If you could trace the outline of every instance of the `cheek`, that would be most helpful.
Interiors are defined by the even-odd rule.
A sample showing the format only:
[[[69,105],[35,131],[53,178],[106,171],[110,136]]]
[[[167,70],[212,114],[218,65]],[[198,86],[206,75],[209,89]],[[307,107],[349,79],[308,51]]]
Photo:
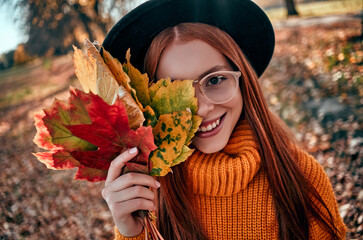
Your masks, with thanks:
[[[233,120],[237,122],[241,114],[243,107],[243,101],[240,89],[238,89],[236,95],[232,98],[230,102],[228,102],[228,107],[232,109],[231,111],[233,119]]]

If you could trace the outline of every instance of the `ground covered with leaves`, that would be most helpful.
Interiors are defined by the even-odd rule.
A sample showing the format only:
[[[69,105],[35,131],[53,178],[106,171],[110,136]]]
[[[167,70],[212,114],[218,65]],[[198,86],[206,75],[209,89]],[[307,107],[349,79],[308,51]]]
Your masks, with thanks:
[[[305,27],[298,24],[276,29],[276,47],[274,57],[268,69],[261,80],[266,99],[273,111],[277,114],[289,125],[304,148],[318,160],[324,167],[333,185],[342,218],[349,229],[348,239],[360,239],[363,235],[363,191],[362,186],[363,170],[363,56],[362,39],[357,38],[361,35],[361,25],[358,18],[339,22]]]
[[[331,180],[338,202],[341,215],[349,230],[347,239],[359,239],[363,234],[362,224],[363,220],[363,192],[362,188],[363,170],[362,156],[363,152],[363,60],[362,41],[358,40],[361,26],[358,18],[336,23],[326,23],[322,25],[304,26],[276,27],[276,47],[273,59],[268,69],[261,79],[261,84],[271,109],[285,120],[302,144],[324,167]],[[2,168],[0,172],[0,239],[113,239],[113,224],[111,215],[101,195],[102,183],[93,183],[72,180],[75,171],[50,171],[31,154],[40,151],[32,141],[35,134],[33,115],[38,109],[49,107],[55,97],[65,100],[68,96],[68,85],[79,87],[74,75],[71,54],[61,57],[33,62],[32,64],[0,73],[0,156]]]

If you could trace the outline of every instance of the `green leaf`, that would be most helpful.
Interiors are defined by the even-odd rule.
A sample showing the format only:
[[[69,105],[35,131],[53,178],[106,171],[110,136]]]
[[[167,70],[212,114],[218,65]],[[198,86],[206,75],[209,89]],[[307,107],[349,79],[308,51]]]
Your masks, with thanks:
[[[191,80],[184,80],[182,81],[174,81],[166,86],[162,86],[158,89],[153,98],[151,105],[157,116],[183,110],[190,109],[193,115],[197,113],[197,98],[193,96],[195,95],[193,85],[192,87],[193,81]]]
[[[149,93],[151,101],[152,101],[157,91],[162,87],[166,87],[171,84],[171,82],[170,78],[165,78],[167,79],[161,79],[157,81],[158,82],[152,84],[149,88]]]
[[[193,115],[192,118],[192,126],[189,132],[188,136],[186,140],[186,145],[189,145],[190,144],[192,139],[197,131],[203,119],[199,116],[197,115]]]
[[[191,149],[185,145],[184,145],[181,152],[178,157],[174,159],[171,165],[171,167],[172,167],[181,163],[185,161],[194,151],[194,149]]]

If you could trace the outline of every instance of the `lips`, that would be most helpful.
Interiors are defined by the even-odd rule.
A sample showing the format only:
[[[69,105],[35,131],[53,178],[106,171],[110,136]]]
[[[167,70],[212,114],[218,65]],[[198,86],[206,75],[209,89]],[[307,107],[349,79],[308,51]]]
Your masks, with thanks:
[[[207,121],[204,121],[200,126],[196,134],[196,136],[201,138],[210,137],[215,135],[218,134],[222,127],[224,118],[226,114],[225,114],[220,117],[220,118]]]

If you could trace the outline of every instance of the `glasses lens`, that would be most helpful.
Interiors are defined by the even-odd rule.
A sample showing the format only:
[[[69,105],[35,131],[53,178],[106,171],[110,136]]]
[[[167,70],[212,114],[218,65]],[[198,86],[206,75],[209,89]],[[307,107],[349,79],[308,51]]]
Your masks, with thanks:
[[[216,72],[203,78],[200,82],[202,90],[207,97],[211,100],[216,103],[220,103],[228,101],[233,97],[238,87],[238,84],[236,78],[232,73],[226,72]]]

